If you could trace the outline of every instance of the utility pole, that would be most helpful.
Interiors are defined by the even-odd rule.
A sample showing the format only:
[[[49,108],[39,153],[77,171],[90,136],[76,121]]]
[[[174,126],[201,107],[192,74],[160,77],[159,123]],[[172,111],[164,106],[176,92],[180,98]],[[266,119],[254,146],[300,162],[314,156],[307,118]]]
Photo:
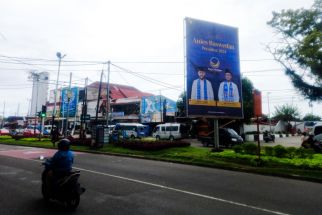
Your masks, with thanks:
[[[106,102],[106,110],[107,108],[106,115],[106,124],[108,137],[107,140],[108,141],[107,144],[109,141],[110,130],[109,125],[109,118],[111,114],[110,113],[110,66],[111,62],[110,61],[106,62],[108,63],[108,69],[107,73],[108,71],[107,80],[107,85]]]
[[[99,104],[100,99],[101,95],[102,80],[103,76],[103,70],[102,70],[100,79],[99,88],[97,102],[96,110],[96,114],[95,121],[97,125],[98,118]]]
[[[58,70],[56,82],[56,85],[54,93],[54,105],[52,115],[52,128],[54,123],[56,112],[56,102],[57,96],[58,84],[60,71],[61,61],[66,55],[64,55],[62,56],[60,52],[57,52],[56,55],[57,56],[59,61]]]
[[[67,97],[67,102],[68,100],[67,107],[67,111],[66,120],[65,124],[66,123],[65,127],[66,131],[65,129],[65,136],[64,134],[65,138],[67,136],[67,132],[69,127],[68,125],[69,121],[69,113],[70,107],[69,109],[70,104],[70,100],[72,95],[71,89],[72,73],[70,73],[69,88],[68,86]]]
[[[87,98],[87,90],[88,78],[85,79],[84,96],[82,104],[82,109],[81,120],[80,135],[80,139],[83,140],[84,136],[86,139],[86,124],[85,117],[87,114],[86,102]],[[84,145],[84,142],[83,143]]]
[[[107,107],[106,120],[106,124],[108,128],[109,123],[110,107],[110,66],[111,62],[109,61],[107,62],[108,66],[108,70],[107,73],[108,71],[107,80],[107,85],[106,90],[107,88],[106,99],[107,106],[106,109]],[[108,130],[109,132],[109,127]]]
[[[161,90],[159,90],[159,98],[160,112],[160,120],[161,124],[163,121],[162,117],[163,113],[162,110],[161,97]]]

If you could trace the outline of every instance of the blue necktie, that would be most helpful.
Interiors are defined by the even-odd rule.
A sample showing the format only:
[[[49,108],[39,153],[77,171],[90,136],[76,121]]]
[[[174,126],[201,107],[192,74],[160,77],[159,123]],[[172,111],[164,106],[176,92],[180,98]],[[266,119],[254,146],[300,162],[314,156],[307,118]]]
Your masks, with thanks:
[[[201,100],[201,88],[200,79],[198,79],[197,84],[197,100]],[[208,100],[207,89],[207,84],[205,80],[204,81],[204,90],[203,88],[204,92],[204,100]]]

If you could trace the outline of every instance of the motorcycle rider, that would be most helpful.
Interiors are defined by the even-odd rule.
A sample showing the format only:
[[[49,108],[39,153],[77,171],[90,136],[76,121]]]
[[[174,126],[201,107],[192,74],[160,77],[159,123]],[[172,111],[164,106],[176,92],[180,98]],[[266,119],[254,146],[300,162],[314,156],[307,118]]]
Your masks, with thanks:
[[[46,170],[44,173],[46,177],[46,182],[48,186],[49,190],[51,188],[54,183],[55,186],[55,182],[61,178],[68,175],[71,172],[74,159],[74,155],[72,151],[70,149],[70,141],[67,139],[62,139],[58,144],[58,150],[51,159],[47,160],[45,163]]]

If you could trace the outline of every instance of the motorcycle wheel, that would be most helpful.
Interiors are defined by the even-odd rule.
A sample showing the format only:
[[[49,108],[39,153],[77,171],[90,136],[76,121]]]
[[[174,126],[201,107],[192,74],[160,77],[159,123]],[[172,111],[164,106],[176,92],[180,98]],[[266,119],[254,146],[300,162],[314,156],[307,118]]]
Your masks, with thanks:
[[[43,198],[45,201],[49,201],[50,197],[47,190],[46,185],[47,184],[43,183],[41,189],[42,194]]]
[[[66,207],[70,210],[74,210],[78,207],[80,200],[80,195],[75,193],[75,194],[72,195],[70,199],[69,199],[64,203],[66,203]]]

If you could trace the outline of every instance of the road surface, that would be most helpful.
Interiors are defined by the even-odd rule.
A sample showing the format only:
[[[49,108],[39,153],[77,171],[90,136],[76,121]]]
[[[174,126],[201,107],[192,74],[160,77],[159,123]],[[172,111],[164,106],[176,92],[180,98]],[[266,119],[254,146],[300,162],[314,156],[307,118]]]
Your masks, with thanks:
[[[247,215],[260,214],[292,214],[307,215],[322,214],[322,188],[321,184],[282,178],[200,167],[139,159],[83,153],[78,153],[75,158],[75,167],[81,170],[80,182],[88,189],[81,197],[80,206],[74,214],[86,215],[93,214],[97,215],[114,214],[151,214],[155,215],[162,214],[180,214],[185,215],[194,214],[243,214]],[[40,191],[41,182],[40,177],[42,169],[39,158],[44,155],[49,156],[53,154],[53,150],[0,145],[0,215],[68,214],[61,205],[54,202],[47,204],[43,201]]]

